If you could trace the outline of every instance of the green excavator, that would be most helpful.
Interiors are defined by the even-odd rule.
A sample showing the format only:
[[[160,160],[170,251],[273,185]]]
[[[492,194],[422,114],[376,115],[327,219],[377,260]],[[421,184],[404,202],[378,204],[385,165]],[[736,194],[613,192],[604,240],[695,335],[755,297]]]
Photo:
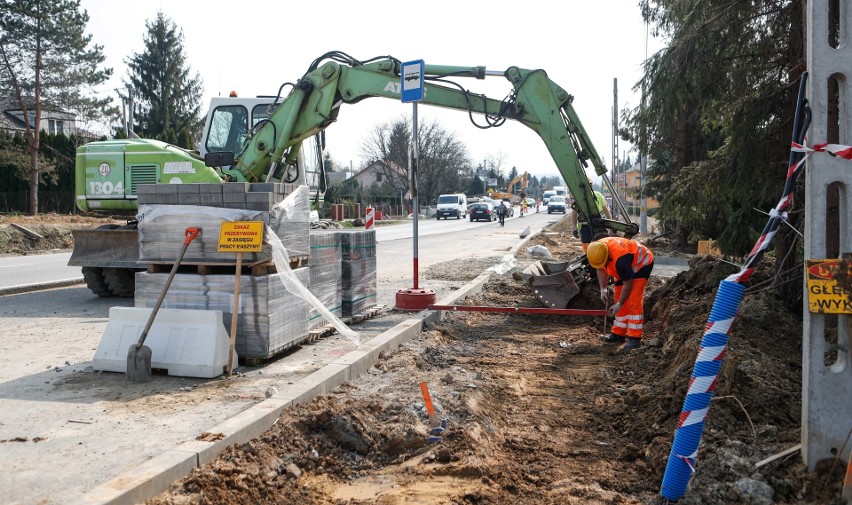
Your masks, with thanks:
[[[80,210],[135,211],[138,187],[143,184],[176,184],[240,182],[281,182],[322,185],[321,155],[312,157],[316,162],[312,168],[305,155],[320,151],[323,143],[312,140],[337,120],[342,105],[353,104],[374,96],[400,101],[402,61],[386,56],[361,62],[340,51],[326,53],[312,62],[303,76],[282,97],[283,84],[278,96],[249,99],[255,102],[223,99],[211,104],[199,151],[189,151],[154,140],[133,139],[93,142],[78,148],[76,164],[76,199]],[[594,233],[613,231],[629,237],[639,232],[637,224],[605,219],[599,214],[585,170],[589,162],[615,195],[604,165],[572,106],[573,96],[549,79],[545,71],[510,67],[502,72],[479,67],[428,65],[423,65],[424,95],[419,103],[468,112],[472,122],[485,122],[480,127],[498,127],[508,119],[520,122],[537,133],[549,151],[573,197],[573,207],[583,221],[590,223]],[[100,296],[118,295],[131,296],[133,272],[145,266],[139,263],[135,223],[131,220],[126,226],[75,232],[75,248],[68,265],[82,266],[89,287]],[[526,275],[529,284],[549,307],[563,307],[578,291],[577,284],[595,278],[584,257],[573,262],[544,264]],[[513,87],[505,99],[499,100],[469,91],[455,81],[465,78],[483,79],[503,76]]]

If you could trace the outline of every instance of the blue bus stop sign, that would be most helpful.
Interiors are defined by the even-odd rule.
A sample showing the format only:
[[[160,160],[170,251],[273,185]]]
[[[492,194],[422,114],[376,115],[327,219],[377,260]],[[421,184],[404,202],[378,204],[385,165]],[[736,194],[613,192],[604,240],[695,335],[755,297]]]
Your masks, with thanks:
[[[422,100],[424,93],[424,79],[423,75],[424,65],[424,60],[414,60],[416,61],[404,62],[401,66],[401,99],[402,103],[416,102]]]

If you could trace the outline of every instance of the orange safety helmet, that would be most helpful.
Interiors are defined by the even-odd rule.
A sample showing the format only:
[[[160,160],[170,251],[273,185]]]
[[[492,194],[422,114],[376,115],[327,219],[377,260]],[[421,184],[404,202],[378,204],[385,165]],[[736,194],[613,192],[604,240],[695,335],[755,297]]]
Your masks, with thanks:
[[[586,254],[590,265],[591,266],[596,269],[603,268],[608,259],[608,248],[602,241],[594,241],[589,244]]]

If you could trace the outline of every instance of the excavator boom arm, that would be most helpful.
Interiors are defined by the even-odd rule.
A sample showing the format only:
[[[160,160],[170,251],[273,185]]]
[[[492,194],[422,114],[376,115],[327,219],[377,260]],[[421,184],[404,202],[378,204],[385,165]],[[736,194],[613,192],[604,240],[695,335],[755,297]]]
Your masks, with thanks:
[[[507,100],[496,100],[480,94],[471,93],[448,79],[462,77],[482,79],[498,73],[486,71],[484,67],[464,67],[424,65],[424,98],[419,103],[488,116],[490,123],[496,125],[507,119],[518,121],[535,131],[547,147],[574,198],[577,211],[591,223],[595,234],[609,228],[631,235],[638,231],[635,224],[601,219],[595,200],[595,196],[583,168],[588,159],[599,175],[605,174],[607,170],[590,141],[571,104],[573,97],[549,79],[544,71],[511,67],[502,74],[512,85],[513,91]],[[400,61],[388,58],[365,64],[342,64],[337,61],[318,62],[300,79],[275,113],[259,127],[235,162],[235,168],[249,181],[269,180],[281,165],[292,164],[302,141],[324,129],[336,120],[341,104],[353,104],[370,97],[381,97],[400,100]]]

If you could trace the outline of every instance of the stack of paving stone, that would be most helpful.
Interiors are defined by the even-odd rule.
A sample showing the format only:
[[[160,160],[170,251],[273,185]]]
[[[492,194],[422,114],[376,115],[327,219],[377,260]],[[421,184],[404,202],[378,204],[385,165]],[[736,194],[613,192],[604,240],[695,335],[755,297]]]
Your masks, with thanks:
[[[174,264],[183,245],[185,229],[189,227],[201,228],[202,232],[187,248],[182,264],[199,266],[194,274],[180,273],[173,282],[164,306],[174,308],[222,310],[225,326],[229,331],[234,292],[236,253],[221,253],[217,250],[221,224],[227,221],[263,221],[268,232],[279,236],[291,259],[310,257],[309,216],[309,195],[306,187],[272,183],[225,183],[221,184],[177,184],[143,185],[138,187],[139,208],[138,219],[140,261],[150,264],[148,272],[137,273],[135,298],[137,307],[153,307],[169,275],[154,266],[158,264]],[[236,347],[239,357],[264,359],[307,339],[309,303],[288,292],[275,274],[251,275],[244,272],[241,281]],[[243,253],[243,265],[263,264],[272,261],[271,245],[265,244],[261,253]],[[309,268],[294,269],[299,280],[307,287],[310,283]]]
[[[376,247],[375,230],[363,230],[359,231],[339,231],[342,253],[342,274],[341,278],[342,300],[342,311],[343,317],[350,317],[361,314],[368,308],[375,306],[377,302],[376,259]]]
[[[290,294],[275,275],[241,276],[237,325],[236,350],[239,357],[245,359],[267,359],[282,351],[306,341],[309,334],[308,324],[309,304],[301,298]],[[176,274],[161,306],[168,308],[222,311],[224,326],[230,332],[232,318],[235,275],[224,275]],[[140,272],[136,276],[135,307],[154,307],[169,274]],[[303,284],[309,285],[310,272],[306,266],[292,271]]]
[[[315,230],[310,233],[311,253],[309,261],[310,277],[310,291],[331,313],[338,317],[342,317],[342,251],[341,240],[338,232],[333,230]],[[309,327],[312,329],[329,324],[316,309],[312,308],[309,315]]]
[[[165,263],[174,262],[183,244],[184,230],[188,227],[202,228],[202,234],[189,245],[183,262],[192,263],[228,264],[236,262],[236,253],[218,253],[217,248],[221,223],[227,221],[263,221],[269,230],[280,238],[291,258],[308,256],[310,251],[309,234],[309,199],[306,187],[275,183],[225,183],[221,184],[176,184],[142,185],[138,186],[140,261],[152,263]],[[271,260],[271,248],[265,244],[261,253],[243,253],[243,263],[257,263]],[[289,188],[297,193],[294,198],[285,199],[285,191]]]

